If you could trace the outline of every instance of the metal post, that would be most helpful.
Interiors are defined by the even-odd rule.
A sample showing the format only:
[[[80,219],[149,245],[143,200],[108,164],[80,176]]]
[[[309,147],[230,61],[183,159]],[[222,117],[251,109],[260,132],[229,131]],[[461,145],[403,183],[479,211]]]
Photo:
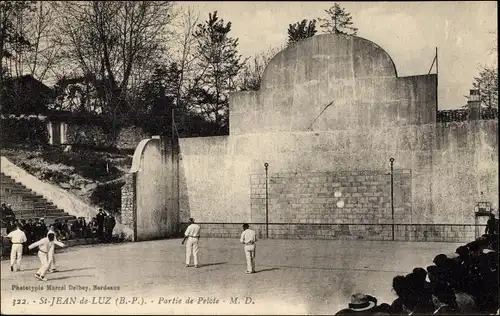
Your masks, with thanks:
[[[391,203],[392,221],[392,239],[394,242],[395,238],[395,228],[394,209],[394,185],[393,172],[393,168],[394,158],[391,157],[390,159],[391,177]]]
[[[269,238],[268,231],[268,166],[269,166],[267,162],[264,164],[266,177],[265,189],[266,187],[265,206],[266,224],[266,238]]]
[[[174,189],[175,185],[174,172],[174,163],[175,159],[174,150],[174,138],[175,134],[174,127],[174,118],[175,110],[172,104],[171,113],[171,120],[170,124],[171,126],[170,135],[171,165],[171,201],[169,206],[173,211],[174,207],[175,195]],[[176,210],[177,212],[178,214],[178,210]]]

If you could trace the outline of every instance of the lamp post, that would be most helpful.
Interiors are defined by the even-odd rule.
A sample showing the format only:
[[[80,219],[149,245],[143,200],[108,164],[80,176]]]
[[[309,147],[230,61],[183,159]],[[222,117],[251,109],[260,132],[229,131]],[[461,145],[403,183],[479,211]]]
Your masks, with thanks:
[[[394,182],[393,173],[394,169],[393,164],[395,159],[391,157],[390,159],[391,177],[391,203],[392,231],[392,239],[394,242],[395,238],[395,228],[394,209]]]
[[[266,179],[265,180],[265,207],[266,225],[266,238],[269,238],[268,231],[268,168],[269,164],[267,162],[265,163],[264,163]]]

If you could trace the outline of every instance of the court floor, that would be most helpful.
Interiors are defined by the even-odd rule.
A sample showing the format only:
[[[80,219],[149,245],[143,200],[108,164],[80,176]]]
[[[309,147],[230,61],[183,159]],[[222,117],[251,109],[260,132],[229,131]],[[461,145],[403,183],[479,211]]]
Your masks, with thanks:
[[[333,314],[346,306],[352,293],[361,292],[375,296],[381,302],[390,303],[394,298],[391,288],[392,277],[410,272],[415,267],[426,267],[431,264],[434,256],[440,253],[452,253],[461,244],[451,243],[422,243],[375,241],[301,240],[260,240],[257,246],[256,265],[257,273],[247,276],[243,248],[237,239],[200,239],[200,268],[186,268],[184,262],[185,247],[180,244],[180,239],[171,239],[134,243],[82,246],[56,250],[56,261],[60,272],[47,275],[48,281],[44,282],[33,278],[39,264],[37,256],[26,256],[23,260],[23,271],[11,273],[8,261],[1,261],[1,312],[5,314],[177,314]]]

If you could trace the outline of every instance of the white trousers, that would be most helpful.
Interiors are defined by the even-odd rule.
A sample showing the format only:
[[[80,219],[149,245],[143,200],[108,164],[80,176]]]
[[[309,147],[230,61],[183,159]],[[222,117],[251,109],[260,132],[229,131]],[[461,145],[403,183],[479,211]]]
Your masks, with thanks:
[[[38,251],[38,255],[41,265],[37,272],[40,276],[44,276],[46,273],[49,267],[49,259],[48,254],[41,251]]]
[[[51,255],[51,258],[49,258],[49,265],[48,270],[51,270],[56,269],[55,254],[55,253],[54,251]]]
[[[21,269],[20,268],[23,250],[23,244],[12,244],[10,258],[10,262],[11,266],[14,266],[15,263],[16,265],[14,269],[17,270]]]
[[[186,244],[186,265],[189,265],[191,260],[191,254],[193,255],[194,263],[194,265],[198,265],[198,253],[199,249],[198,242],[198,238],[188,237]]]
[[[247,266],[247,271],[250,272],[255,272],[255,264],[256,248],[255,244],[251,245],[246,245],[244,246],[244,250],[246,258]]]

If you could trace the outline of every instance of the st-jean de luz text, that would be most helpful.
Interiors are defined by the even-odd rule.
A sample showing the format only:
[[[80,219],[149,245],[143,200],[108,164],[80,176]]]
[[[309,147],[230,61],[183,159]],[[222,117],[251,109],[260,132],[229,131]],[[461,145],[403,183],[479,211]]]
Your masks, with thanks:
[[[92,291],[119,291],[121,286],[99,285],[86,286],[80,285],[37,285],[33,286],[23,285],[12,285],[11,290],[14,291],[28,291],[32,292],[45,291],[83,291],[87,292]]]

